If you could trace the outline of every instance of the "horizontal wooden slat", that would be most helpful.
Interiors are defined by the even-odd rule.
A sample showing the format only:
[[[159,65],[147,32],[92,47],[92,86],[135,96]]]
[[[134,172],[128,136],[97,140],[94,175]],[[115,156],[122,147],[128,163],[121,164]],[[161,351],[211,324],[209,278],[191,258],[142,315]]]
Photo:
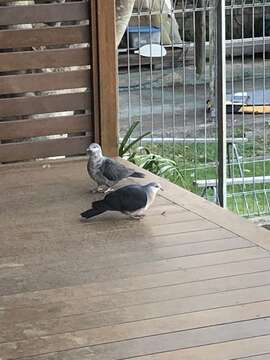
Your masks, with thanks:
[[[10,6],[1,8],[0,15],[0,25],[28,24],[42,22],[55,22],[60,21],[81,20],[85,20],[89,18],[88,2],[80,2],[78,3],[48,4],[38,5],[14,6]]]
[[[0,94],[9,94],[36,91],[55,90],[64,89],[81,88],[90,87],[90,70],[77,70],[79,71],[60,72],[46,73],[34,74],[30,74],[3,76],[1,77],[0,86]]]
[[[31,115],[36,114],[65,111],[70,111],[90,108],[90,101],[91,97],[89,93],[75,93],[73,94],[50,95],[48,96],[34,96],[22,97],[6,99],[0,99],[0,112],[1,116]]]
[[[40,141],[28,142],[23,143],[1,144],[0,147],[0,162],[7,162],[24,160],[28,160],[38,158],[43,158],[53,156],[75,155],[84,154],[87,147],[92,140],[92,138],[88,136],[82,136],[80,137],[73,137],[57,139]]]
[[[4,30],[0,31],[0,48],[12,48],[33,47],[55,45],[76,44],[89,42],[89,37],[90,32],[89,30],[89,26],[82,25],[84,26],[71,26],[50,28],[17,30]]]
[[[35,69],[71,66],[81,66],[90,64],[90,53],[89,48],[80,48],[78,49],[62,49],[40,50],[35,51],[15,52],[0,53],[0,71],[10,71],[30,69]]]
[[[92,131],[92,122],[91,115],[76,115],[72,116],[68,116],[54,117],[39,119],[34,119],[14,121],[0,122],[0,140],[9,139],[17,139],[30,137],[43,136],[68,133],[80,132],[84,131],[88,132]]]

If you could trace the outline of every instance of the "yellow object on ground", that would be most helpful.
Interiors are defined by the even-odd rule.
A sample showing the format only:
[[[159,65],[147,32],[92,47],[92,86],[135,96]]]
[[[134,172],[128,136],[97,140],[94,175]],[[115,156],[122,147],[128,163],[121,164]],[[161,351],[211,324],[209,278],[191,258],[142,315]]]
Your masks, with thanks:
[[[266,113],[270,113],[270,105],[255,105],[257,106],[249,105],[245,105],[239,109],[239,112],[244,113],[256,113],[261,114]]]

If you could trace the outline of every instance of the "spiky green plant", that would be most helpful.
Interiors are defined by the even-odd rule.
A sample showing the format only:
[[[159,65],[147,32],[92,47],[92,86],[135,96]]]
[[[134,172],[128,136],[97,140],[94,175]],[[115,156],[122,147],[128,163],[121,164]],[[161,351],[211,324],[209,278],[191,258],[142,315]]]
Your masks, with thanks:
[[[140,155],[136,155],[134,158],[134,162],[138,165],[147,170],[159,176],[161,176],[173,182],[183,186],[183,187],[187,187],[184,178],[175,161],[171,160],[172,159],[165,158],[160,155],[152,154],[146,148],[146,154]]]
[[[151,132],[150,131],[143,134],[138,137],[132,141],[130,140],[134,131],[136,128],[140,123],[139,121],[134,121],[126,133],[120,144],[119,149],[119,156],[122,157],[126,156],[127,160],[131,161],[134,157],[136,153],[136,151],[132,151],[132,150],[141,140],[143,138],[151,134]]]

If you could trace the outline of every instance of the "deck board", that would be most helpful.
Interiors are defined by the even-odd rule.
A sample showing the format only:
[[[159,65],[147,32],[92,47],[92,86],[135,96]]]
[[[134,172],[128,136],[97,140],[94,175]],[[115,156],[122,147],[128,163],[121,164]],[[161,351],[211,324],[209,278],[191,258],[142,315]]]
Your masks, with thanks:
[[[102,195],[88,193],[91,186],[85,170],[85,159],[36,165],[4,166],[0,167],[0,209],[1,213],[0,232],[0,360],[22,359],[29,360],[118,360],[122,359],[155,360],[193,359],[204,360],[268,360],[270,354],[270,233],[173,185],[161,180],[165,191],[160,195],[144,220],[140,222],[133,221],[120,214],[106,214],[93,221],[80,221],[79,214]],[[156,176],[146,175],[152,180]]]

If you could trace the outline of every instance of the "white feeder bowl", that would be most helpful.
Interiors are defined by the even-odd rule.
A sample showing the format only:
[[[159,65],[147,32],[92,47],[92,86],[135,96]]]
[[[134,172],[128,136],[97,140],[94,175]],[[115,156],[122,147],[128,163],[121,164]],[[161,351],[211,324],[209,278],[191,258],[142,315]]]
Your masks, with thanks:
[[[137,50],[136,49],[135,53],[141,55],[139,56],[148,57],[164,57],[167,53],[166,49],[162,46],[158,44],[148,44],[143,46]]]

